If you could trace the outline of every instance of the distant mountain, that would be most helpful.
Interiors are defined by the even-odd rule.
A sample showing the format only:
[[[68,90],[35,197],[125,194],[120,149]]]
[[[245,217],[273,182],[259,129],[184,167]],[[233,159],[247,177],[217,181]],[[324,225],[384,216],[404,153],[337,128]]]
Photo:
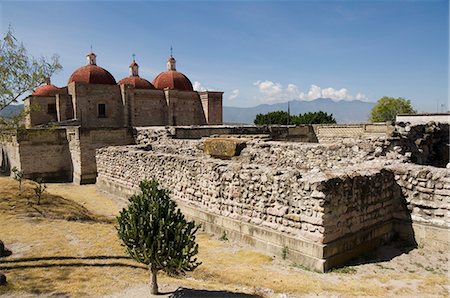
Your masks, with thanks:
[[[0,117],[10,117],[19,114],[23,109],[23,104],[19,104],[21,105],[10,105],[5,108],[6,109],[0,110]]]
[[[297,101],[299,100],[290,101],[290,113],[298,115],[298,114],[308,112],[316,112],[321,111],[333,114],[334,117],[338,123],[360,123],[367,122],[372,108],[375,104],[356,100],[352,101],[334,101],[329,98],[319,98],[311,101]],[[287,111],[287,102],[268,105],[270,104],[263,104],[253,107],[246,108],[232,107],[223,107],[223,119],[224,123],[231,123],[252,124],[257,114],[261,113],[263,114],[277,110]]]
[[[354,100],[355,101],[334,101],[328,98],[319,98],[311,101],[290,101],[290,112],[297,115],[301,113],[322,111],[333,114],[338,123],[360,123],[367,122],[371,110],[375,103],[371,103]],[[257,114],[261,113],[263,114],[274,111],[282,110],[287,112],[287,102],[282,103],[272,104],[263,104],[253,107],[246,108],[232,107],[223,107],[223,117],[224,123],[229,123],[252,124]],[[12,115],[15,115],[23,109],[23,104],[18,105],[10,105],[0,112],[0,117],[8,117]]]

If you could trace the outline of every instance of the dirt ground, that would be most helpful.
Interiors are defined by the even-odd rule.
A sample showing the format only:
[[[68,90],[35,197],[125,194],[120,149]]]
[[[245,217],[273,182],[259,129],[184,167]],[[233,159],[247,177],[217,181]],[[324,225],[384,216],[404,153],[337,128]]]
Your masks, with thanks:
[[[146,268],[128,258],[117,237],[114,218],[119,209],[111,200],[95,190],[95,186],[78,186],[70,184],[49,184],[40,206],[36,202],[32,182],[26,182],[20,193],[16,181],[6,177],[0,177],[0,238],[13,253],[10,257],[0,258],[0,271],[7,276],[8,284],[0,287],[0,297],[150,297],[147,284],[149,276]],[[381,248],[367,256],[353,261],[353,265],[341,268],[326,274],[311,272],[279,256],[268,255],[254,250],[250,247],[228,241],[220,241],[218,236],[198,233],[199,251],[198,257],[203,264],[183,277],[173,278],[161,273],[159,277],[160,291],[166,294],[157,297],[267,297],[347,297],[360,296],[383,297],[448,297],[450,288],[448,251],[432,252],[422,248],[415,249],[398,242]]]

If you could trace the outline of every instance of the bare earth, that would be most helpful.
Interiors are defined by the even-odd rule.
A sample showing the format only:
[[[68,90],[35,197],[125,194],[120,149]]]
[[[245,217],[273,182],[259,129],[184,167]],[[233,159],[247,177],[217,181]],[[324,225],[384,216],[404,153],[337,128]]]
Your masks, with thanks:
[[[27,182],[19,196],[17,182],[6,177],[0,177],[0,238],[13,253],[10,257],[0,258],[0,271],[7,275],[8,286],[0,286],[0,296],[5,297],[150,297],[148,285],[148,273],[145,267],[129,259],[118,241],[113,219],[120,209],[111,200],[95,190],[95,186],[78,186],[70,184],[49,184],[46,195],[39,206],[34,200],[31,182]],[[422,248],[413,249],[398,243],[382,247],[373,253],[353,262],[355,265],[342,268],[330,273],[322,274],[308,271],[293,263],[282,259],[281,255],[273,256],[256,251],[250,247],[227,241],[218,241],[220,235],[212,236],[201,232],[197,237],[200,248],[198,257],[204,263],[194,271],[181,278],[173,278],[161,273],[159,277],[160,291],[166,294],[157,297],[248,297],[256,296],[269,297],[343,297],[362,296],[383,297],[387,296],[420,297],[449,297],[450,285],[448,251],[432,252]]]

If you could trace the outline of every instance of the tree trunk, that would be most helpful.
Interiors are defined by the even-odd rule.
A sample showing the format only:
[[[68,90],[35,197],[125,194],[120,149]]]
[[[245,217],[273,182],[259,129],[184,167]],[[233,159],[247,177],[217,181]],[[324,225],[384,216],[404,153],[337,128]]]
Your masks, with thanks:
[[[156,295],[160,292],[158,292],[157,278],[157,274],[158,270],[151,265],[149,265],[150,277],[151,281],[150,286],[151,290],[151,294]]]

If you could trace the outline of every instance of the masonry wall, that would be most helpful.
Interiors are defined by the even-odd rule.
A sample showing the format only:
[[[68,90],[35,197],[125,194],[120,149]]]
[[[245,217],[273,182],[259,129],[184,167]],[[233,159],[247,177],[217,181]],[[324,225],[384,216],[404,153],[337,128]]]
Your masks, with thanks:
[[[248,143],[241,156],[228,160],[213,159],[203,154],[200,141],[159,139],[153,142],[150,147],[133,146],[104,148],[97,151],[98,188],[123,197],[137,191],[140,180],[155,178],[165,187],[173,190],[173,198],[189,210],[191,217],[207,225],[221,220],[221,227],[229,227],[228,232],[244,235],[244,240],[273,252],[288,246],[293,257],[315,270],[323,271],[342,263],[350,258],[378,245],[393,234],[394,208],[401,212],[401,193],[395,183],[392,173],[383,170],[376,164],[336,169],[332,171],[320,170],[321,156],[307,168],[286,163],[299,147],[273,142],[264,143],[269,152],[259,154],[265,145]],[[337,152],[332,157],[338,156],[341,149],[346,153],[352,151],[346,148],[334,148],[329,151]],[[312,149],[322,150],[328,146],[315,145]],[[275,156],[272,161],[265,156]]]
[[[0,135],[0,171],[10,175],[10,170],[15,167],[19,170],[21,166],[20,161],[20,156],[18,143],[17,143],[15,134],[11,131],[7,132],[8,131],[3,131]]]
[[[68,85],[69,94],[72,95],[75,109],[74,110],[74,114],[75,118],[81,120],[81,125],[88,128],[101,127],[125,127],[127,123],[124,123],[125,116],[120,87],[116,85],[94,84],[87,84],[76,82],[74,82]],[[106,104],[106,117],[99,117],[98,104]]]
[[[30,129],[28,130],[20,130],[12,137],[11,141],[3,144],[3,147],[6,153],[6,157],[10,164],[9,169],[15,167],[24,172],[24,177],[28,179],[44,178],[47,181],[66,181],[70,179],[71,175],[71,165],[65,129]]]
[[[329,142],[342,141],[342,139],[349,138],[353,139],[357,138],[361,138],[365,139],[385,137],[393,130],[393,126],[383,123],[370,123],[366,124],[327,124],[313,125],[314,131],[320,143],[321,142]]]
[[[206,125],[206,119],[204,114],[203,109],[199,96],[197,92],[186,91],[172,90],[165,90],[165,96],[168,103],[168,107],[169,111],[168,115],[169,125]]]
[[[164,92],[160,90],[134,90],[134,100],[133,104],[132,113],[133,121],[132,119],[133,126],[147,126],[168,125],[168,109],[167,102],[164,95]]]
[[[56,96],[28,96],[24,102],[24,108],[30,111],[26,116],[25,121],[25,126],[28,128],[38,125],[42,124],[46,124],[50,122],[57,122],[56,103]],[[55,109],[55,113],[50,113],[48,109],[48,104],[54,105]]]
[[[97,175],[97,168],[95,156],[95,151],[97,149],[109,146],[133,144],[132,132],[126,128],[98,128],[94,129],[82,128],[68,129],[69,146],[71,157],[73,164],[73,179],[74,183],[79,184],[95,183]]]
[[[223,115],[222,100],[223,92],[204,91],[198,93],[202,104],[202,108],[205,116],[206,123],[209,125],[221,125],[223,122]]]

